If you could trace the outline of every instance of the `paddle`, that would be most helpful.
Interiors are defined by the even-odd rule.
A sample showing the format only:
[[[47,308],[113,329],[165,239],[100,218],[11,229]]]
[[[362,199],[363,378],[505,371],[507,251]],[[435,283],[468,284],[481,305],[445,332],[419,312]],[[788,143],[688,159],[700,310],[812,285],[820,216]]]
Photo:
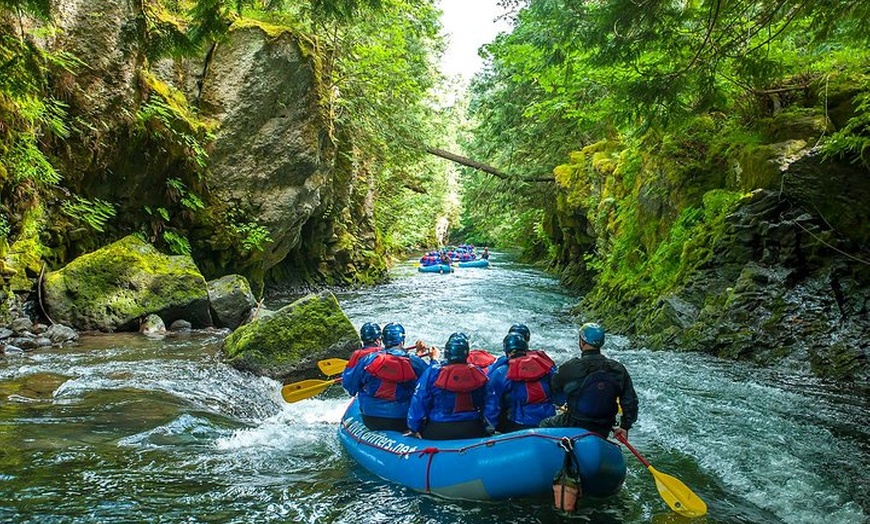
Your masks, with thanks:
[[[326,375],[329,376],[337,375],[343,371],[347,365],[348,361],[340,358],[331,358],[318,361],[317,365],[321,372]]]
[[[281,393],[284,400],[289,403],[294,403],[314,396],[322,392],[330,386],[341,381],[341,377],[329,380],[319,380],[313,379],[305,380],[288,384],[282,387]]]
[[[683,516],[692,518],[702,516],[707,513],[706,503],[701,499],[684,484],[676,478],[658,471],[621,435],[614,435],[617,439],[628,448],[651,473],[655,479],[657,488],[660,495],[673,511]]]

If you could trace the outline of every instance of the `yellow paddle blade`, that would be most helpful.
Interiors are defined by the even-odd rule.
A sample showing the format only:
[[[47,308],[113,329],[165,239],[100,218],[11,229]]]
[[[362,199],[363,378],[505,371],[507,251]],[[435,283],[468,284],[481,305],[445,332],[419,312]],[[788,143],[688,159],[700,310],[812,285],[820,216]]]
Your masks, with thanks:
[[[288,384],[282,387],[281,393],[284,400],[289,403],[292,403],[312,397],[322,392],[331,385],[339,381],[338,379],[328,380],[322,380],[310,379]]]
[[[322,373],[328,376],[336,375],[342,373],[346,367],[348,361],[340,358],[331,358],[318,361],[318,367]]]
[[[689,518],[700,517],[707,513],[707,504],[686,486],[686,485],[676,478],[658,471],[652,466],[648,466],[648,470],[653,474],[659,494],[662,498],[674,512]]]

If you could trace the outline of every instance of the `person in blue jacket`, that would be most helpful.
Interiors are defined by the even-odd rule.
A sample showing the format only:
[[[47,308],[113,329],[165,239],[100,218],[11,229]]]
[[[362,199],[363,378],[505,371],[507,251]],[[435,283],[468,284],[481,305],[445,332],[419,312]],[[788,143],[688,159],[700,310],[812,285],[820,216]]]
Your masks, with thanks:
[[[417,380],[429,366],[417,355],[409,355],[404,348],[405,330],[399,323],[389,323],[383,328],[382,337],[385,348],[381,351],[368,354],[349,372],[347,378],[343,378],[343,384],[348,393],[357,396],[364,424],[371,430],[390,430],[403,432],[407,430],[406,420],[411,399]]]
[[[551,380],[556,371],[556,364],[543,351],[529,351],[527,342],[520,333],[512,332],[503,339],[503,348],[507,359],[498,361],[490,367],[488,374],[494,390],[500,401],[501,409],[499,422],[496,429],[504,433],[538,426],[541,421],[556,414],[554,402],[561,403],[565,401],[554,397]]]
[[[513,334],[518,334],[522,336],[524,340],[528,343],[530,339],[530,330],[525,324],[519,323],[515,323],[509,328],[508,335]],[[494,362],[490,364],[487,370],[496,368],[506,364],[508,360],[507,354],[498,357]]]
[[[407,419],[408,426],[411,433],[425,439],[439,440],[472,438],[488,436],[497,423],[499,408],[498,400],[484,372],[478,367],[468,363],[469,346],[467,338],[455,333],[448,339],[444,349],[446,361],[432,364],[421,376],[413,395]]]
[[[360,328],[360,337],[363,347],[353,352],[347,363],[345,368],[342,372],[342,383],[345,389],[352,395],[348,389],[347,385],[350,379],[351,373],[356,366],[365,356],[383,349],[381,342],[381,329],[377,323],[367,322]]]

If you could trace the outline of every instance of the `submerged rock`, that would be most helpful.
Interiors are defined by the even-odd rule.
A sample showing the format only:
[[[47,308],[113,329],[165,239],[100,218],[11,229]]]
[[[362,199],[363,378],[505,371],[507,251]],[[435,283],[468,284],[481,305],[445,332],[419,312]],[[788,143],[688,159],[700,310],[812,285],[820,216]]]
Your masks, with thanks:
[[[306,296],[282,308],[270,316],[259,318],[235,331],[225,340],[224,350],[228,363],[239,369],[280,380],[293,380],[315,377],[318,373],[316,361],[325,358],[348,358],[352,351],[362,346],[354,327],[331,292]]]

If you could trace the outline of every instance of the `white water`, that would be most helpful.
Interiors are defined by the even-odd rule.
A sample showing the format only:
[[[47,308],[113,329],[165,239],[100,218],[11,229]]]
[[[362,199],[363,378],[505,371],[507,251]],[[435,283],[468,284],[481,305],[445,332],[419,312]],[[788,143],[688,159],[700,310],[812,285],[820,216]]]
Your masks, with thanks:
[[[281,402],[278,382],[243,375],[219,362],[219,336],[158,340],[133,335],[87,339],[78,347],[12,356],[0,362],[0,522],[445,522],[564,522],[546,499],[490,504],[446,501],[385,483],[358,466],[341,451],[334,433],[348,398],[337,386],[320,398],[289,405]],[[678,477],[710,504],[707,523],[866,523],[868,448],[866,397],[837,393],[815,381],[694,354],[649,351],[631,347],[625,338],[610,335],[604,352],[624,363],[631,372],[641,401],[641,417],[630,438],[658,470]],[[568,313],[575,300],[563,294],[553,280],[524,266],[495,260],[494,270],[469,269],[452,275],[418,274],[409,263],[397,269],[394,282],[362,293],[341,294],[340,301],[357,328],[367,321],[404,323],[410,340],[420,338],[440,346],[454,330],[469,333],[473,345],[496,351],[512,322],[524,322],[532,328],[532,345],[561,361],[576,353],[577,325]],[[584,503],[576,521],[621,523],[680,522],[660,499],[649,473],[629,456],[630,471],[624,490],[615,498]]]

